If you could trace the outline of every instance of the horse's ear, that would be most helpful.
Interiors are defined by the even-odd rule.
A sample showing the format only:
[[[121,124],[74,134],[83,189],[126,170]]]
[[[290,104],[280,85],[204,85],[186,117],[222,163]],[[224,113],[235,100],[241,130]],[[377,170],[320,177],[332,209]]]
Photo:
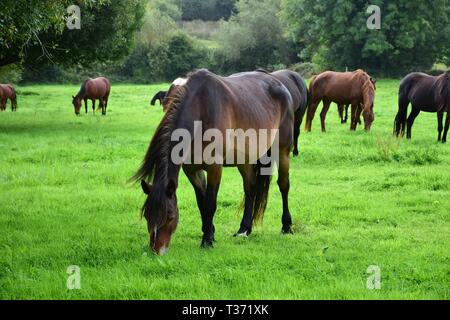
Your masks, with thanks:
[[[170,179],[166,188],[166,194],[169,198],[170,197],[174,196],[177,186],[175,181],[172,179]]]
[[[152,188],[152,186],[143,180],[141,180],[141,186],[143,191],[146,195],[150,195]]]

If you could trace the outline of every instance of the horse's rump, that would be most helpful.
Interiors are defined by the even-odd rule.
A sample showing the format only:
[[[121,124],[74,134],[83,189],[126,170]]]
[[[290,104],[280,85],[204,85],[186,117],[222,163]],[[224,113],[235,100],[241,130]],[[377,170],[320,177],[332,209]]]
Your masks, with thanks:
[[[103,77],[93,79],[89,79],[84,82],[80,91],[84,93],[84,95],[83,93],[84,98],[93,99],[102,99],[109,95],[111,88],[109,80]]]

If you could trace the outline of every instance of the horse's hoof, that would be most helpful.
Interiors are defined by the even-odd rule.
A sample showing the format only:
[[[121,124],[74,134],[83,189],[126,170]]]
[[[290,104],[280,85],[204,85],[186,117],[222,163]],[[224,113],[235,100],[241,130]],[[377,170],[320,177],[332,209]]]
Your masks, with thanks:
[[[285,235],[289,235],[294,234],[294,233],[291,226],[283,226],[282,230],[282,234]]]
[[[201,244],[201,248],[204,249],[209,249],[214,247],[213,244],[213,240],[209,239],[203,239]]]
[[[235,237],[247,238],[249,235],[247,231],[243,231],[245,232],[236,232],[238,233],[234,234],[234,238]]]

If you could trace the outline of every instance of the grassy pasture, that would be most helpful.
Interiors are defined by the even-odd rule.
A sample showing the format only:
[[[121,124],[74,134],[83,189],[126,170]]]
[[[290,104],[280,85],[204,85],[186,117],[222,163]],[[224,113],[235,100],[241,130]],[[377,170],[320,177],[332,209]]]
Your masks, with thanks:
[[[114,85],[107,117],[91,114],[75,118],[70,96],[78,91],[79,86],[19,86],[19,108],[17,113],[0,113],[0,299],[390,299],[448,299],[450,295],[449,243],[450,219],[450,147],[437,143],[436,114],[421,114],[415,124],[412,141],[392,139],[392,125],[396,110],[398,80],[379,81],[375,108],[376,118],[372,132],[349,132],[349,125],[341,125],[334,104],[328,116],[328,134],[321,133],[319,119],[316,115],[311,134],[301,133],[301,157],[292,160],[290,202],[296,233],[292,236],[281,236],[281,198],[274,178],[264,222],[248,239],[231,238],[241,222],[239,208],[242,195],[242,181],[236,169],[225,169],[215,221],[217,244],[213,250],[200,250],[201,224],[193,190],[182,174],[179,191],[180,222],[168,255],[159,258],[149,253],[146,225],[138,213],[144,197],[138,185],[128,185],[127,181],[141,161],[153,132],[163,115],[160,108],[150,108],[148,101],[156,91],[166,88],[165,84],[152,86]],[[81,290],[66,289],[67,269],[71,264],[81,267]],[[382,290],[367,290],[366,283],[370,264],[381,268]]]

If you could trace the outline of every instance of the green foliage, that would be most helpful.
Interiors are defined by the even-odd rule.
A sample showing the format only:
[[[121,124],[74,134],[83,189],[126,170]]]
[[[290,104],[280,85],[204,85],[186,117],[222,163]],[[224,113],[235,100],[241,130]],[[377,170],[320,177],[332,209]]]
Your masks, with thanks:
[[[66,8],[74,2],[67,0],[52,0],[48,1],[28,0],[0,1],[0,65],[4,65],[18,62],[22,59],[29,48],[36,46],[41,48],[41,52],[49,47],[45,44],[41,44],[40,36],[47,32],[55,35],[55,37],[61,37],[65,27]],[[77,2],[86,8],[92,9],[100,7],[104,5],[108,5],[109,1],[107,0],[94,1],[90,0],[81,0]]]
[[[389,75],[400,75],[413,70],[430,70],[432,65],[440,58],[448,57],[450,38],[450,8],[446,0],[430,1],[422,0],[418,1],[400,0],[395,2],[384,0],[363,1],[341,0],[327,0],[318,2],[314,0],[283,0],[283,17],[287,24],[290,33],[295,42],[302,48],[301,58],[318,63],[324,68],[338,70],[364,68],[373,73]],[[369,5],[377,5],[381,7],[382,23],[381,30],[369,30],[366,25],[369,16],[366,12]]]
[[[1,67],[0,68],[0,83],[17,83],[21,81],[22,77],[22,68],[17,64],[9,64],[9,65]]]
[[[290,68],[301,75],[306,79],[308,79],[317,74],[321,72],[319,66],[313,63],[309,63],[305,62],[307,63],[298,63],[291,66]]]
[[[133,43],[135,31],[139,30],[144,12],[144,0],[118,0],[113,2],[104,0],[98,1],[87,0],[78,2],[81,9],[81,30],[67,30],[65,21],[66,9],[73,1],[35,1],[19,0],[17,1],[6,1],[6,8],[0,9],[0,23],[7,26],[0,28],[0,65],[24,60],[26,67],[35,66],[36,62],[40,65],[55,63],[66,66],[75,64],[88,65],[98,62],[117,61],[127,55]]]
[[[164,114],[160,107],[149,107],[149,101],[156,92],[167,89],[169,84],[151,85],[113,85],[107,117],[89,115],[75,116],[70,97],[79,90],[79,85],[46,85],[18,86],[19,108],[17,113],[0,112],[0,299],[227,299],[231,300],[300,299],[450,299],[448,240],[450,203],[448,199],[450,188],[450,147],[437,143],[436,115],[424,113],[419,116],[414,127],[412,141],[402,140],[390,153],[401,155],[399,161],[385,161],[380,158],[377,141],[391,138],[399,81],[379,80],[375,110],[377,116],[371,133],[349,131],[349,125],[341,125],[334,104],[328,115],[329,133],[320,133],[320,116],[314,119],[313,133],[300,135],[300,157],[291,159],[290,172],[291,181],[290,206],[296,234],[288,236],[281,235],[281,198],[275,178],[272,183],[264,224],[257,226],[248,239],[233,238],[243,216],[239,209],[243,193],[242,178],[236,168],[225,168],[218,199],[218,208],[215,220],[217,242],[213,250],[200,250],[201,220],[194,191],[185,175],[181,173],[177,195],[181,220],[167,256],[157,257],[148,251],[149,238],[146,223],[139,213],[145,198],[139,185],[130,185],[127,181],[140,164],[152,135]],[[81,290],[68,290],[66,286],[68,265],[78,265],[81,269]],[[382,290],[368,290],[366,286],[370,264],[381,268]],[[396,146],[391,139],[386,144]]]
[[[223,22],[219,30],[216,35],[217,42],[220,43],[221,49],[217,55],[222,61],[222,67],[231,71],[242,70],[251,70],[259,67],[268,68],[277,64],[283,63],[287,64],[283,56],[283,53],[288,42],[283,36],[283,27],[278,17],[280,9],[280,1],[266,0],[261,1],[257,0],[242,0],[237,3],[237,13],[231,17],[228,22]]]
[[[184,21],[199,20],[212,21],[216,21],[222,19],[227,20],[231,15],[234,9],[235,4],[237,0],[172,0],[181,8],[182,14],[182,18]]]

